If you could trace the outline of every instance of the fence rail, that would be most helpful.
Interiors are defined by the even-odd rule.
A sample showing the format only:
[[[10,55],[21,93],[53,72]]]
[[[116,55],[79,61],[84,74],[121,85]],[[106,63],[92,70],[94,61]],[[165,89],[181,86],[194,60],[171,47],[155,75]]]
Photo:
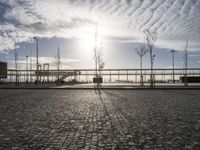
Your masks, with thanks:
[[[16,82],[15,78],[18,78],[19,82],[34,82],[36,78],[36,76],[39,76],[39,80],[42,81],[53,81],[57,80],[57,76],[62,77],[62,76],[66,76],[66,74],[71,74],[64,80],[70,80],[75,79],[78,81],[87,82],[91,82],[93,77],[97,74],[95,69],[79,69],[57,70],[39,70],[38,72],[35,70],[20,70],[8,69],[7,72],[7,79],[5,79],[5,82]],[[140,78],[142,74],[144,81],[144,82],[148,82],[150,80],[151,70],[151,69],[139,69],[104,69],[100,70],[96,70],[103,78],[105,83],[106,82],[118,82],[125,81],[140,82]],[[173,69],[167,68],[169,69],[154,69],[153,72],[154,80],[161,81],[171,81],[172,79],[177,81],[187,73],[187,76],[193,77],[200,76],[200,68],[189,68],[186,70],[181,68],[177,68]]]

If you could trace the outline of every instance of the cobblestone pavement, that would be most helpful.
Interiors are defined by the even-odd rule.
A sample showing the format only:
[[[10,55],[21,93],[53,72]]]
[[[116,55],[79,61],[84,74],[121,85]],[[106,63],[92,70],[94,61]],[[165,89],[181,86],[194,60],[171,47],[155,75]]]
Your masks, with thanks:
[[[48,150],[61,149],[132,149],[170,149],[188,149],[200,150],[200,91],[178,90],[180,91],[138,90],[110,90],[106,91],[84,90],[0,90],[0,149],[4,150],[9,149],[44,149]]]

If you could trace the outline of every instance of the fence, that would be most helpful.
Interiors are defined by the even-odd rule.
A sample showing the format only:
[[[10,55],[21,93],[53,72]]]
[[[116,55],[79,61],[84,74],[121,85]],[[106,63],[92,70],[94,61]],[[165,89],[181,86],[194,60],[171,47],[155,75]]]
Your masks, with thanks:
[[[53,82],[57,80],[58,74],[60,79],[61,78],[65,81],[75,80],[81,82],[92,82],[93,78],[96,74],[96,70],[94,69],[90,69],[60,70],[59,71],[55,70],[39,70],[38,72],[35,70],[16,70],[8,69],[6,82],[13,82],[17,81],[22,82],[33,82],[35,81],[37,76],[39,76],[39,81],[42,82]],[[115,82],[120,83],[140,83],[141,79],[141,72],[142,74],[142,78],[144,83],[149,83],[150,81],[151,70],[149,69],[144,69],[143,68],[142,73],[140,69],[104,69],[102,70],[98,70],[99,74],[102,76],[104,84],[105,83],[111,83]],[[171,82],[175,83],[182,82],[181,77],[185,76],[185,72],[187,72],[187,77],[199,77],[200,75],[200,68],[190,68],[186,70],[181,68],[180,68],[173,69],[154,69],[153,72],[153,77],[154,83],[171,83]],[[15,79],[18,78],[18,80]]]

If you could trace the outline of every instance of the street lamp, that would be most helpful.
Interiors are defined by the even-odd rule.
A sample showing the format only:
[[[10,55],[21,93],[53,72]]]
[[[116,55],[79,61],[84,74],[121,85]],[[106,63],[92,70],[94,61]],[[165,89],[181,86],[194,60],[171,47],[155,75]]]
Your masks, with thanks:
[[[15,84],[18,85],[18,79],[17,66],[17,54],[16,45],[16,41],[15,43],[15,67],[16,79]]]
[[[154,53],[152,56],[152,64],[151,77],[152,75],[151,82],[153,88],[155,85],[155,76],[153,72],[153,65],[156,55]]]
[[[28,60],[29,56],[27,54],[26,56],[26,82],[28,82]]]
[[[32,82],[32,50],[30,53],[30,82]]]
[[[172,56],[172,63],[173,75],[173,83],[175,83],[174,72],[174,56],[175,50],[171,50]]]
[[[33,37],[36,41],[36,83],[38,83],[38,42],[39,38],[37,37]]]

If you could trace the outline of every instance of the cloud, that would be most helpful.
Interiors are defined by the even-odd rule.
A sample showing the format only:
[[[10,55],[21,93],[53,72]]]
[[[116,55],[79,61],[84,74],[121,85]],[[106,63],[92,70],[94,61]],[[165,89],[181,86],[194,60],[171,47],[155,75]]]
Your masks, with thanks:
[[[0,5],[0,50],[13,48],[14,41],[21,42],[30,40],[33,36],[44,37],[50,37],[55,36],[67,38],[75,37],[79,38],[79,34],[82,29],[86,27],[90,28],[98,23],[98,27],[103,31],[100,33],[107,37],[113,37],[113,40],[117,39],[118,42],[121,37],[121,42],[125,40],[128,41],[135,39],[141,40],[142,36],[142,31],[148,28],[157,30],[159,34],[159,40],[156,45],[177,49],[182,49],[185,40],[188,36],[190,40],[190,50],[200,50],[200,44],[199,42],[200,38],[200,0],[121,0],[48,0],[48,2],[45,0],[1,0]]]
[[[200,54],[190,54],[192,55],[187,55],[192,58],[195,57],[200,57]]]
[[[61,69],[73,69],[72,64],[76,63],[80,63],[80,60],[75,59],[61,58]],[[55,69],[56,67],[55,62],[55,58],[53,57],[39,57],[39,64],[44,65],[42,64],[48,63],[50,65],[50,69]],[[20,69],[26,69],[26,57],[19,57],[17,61],[18,67],[20,67]],[[14,68],[15,60],[14,62],[13,57],[9,57],[8,59],[7,57],[7,61],[9,65],[9,68]],[[34,70],[36,62],[36,57],[32,57],[32,64]],[[28,67],[29,69],[30,61],[30,56],[28,59]]]

